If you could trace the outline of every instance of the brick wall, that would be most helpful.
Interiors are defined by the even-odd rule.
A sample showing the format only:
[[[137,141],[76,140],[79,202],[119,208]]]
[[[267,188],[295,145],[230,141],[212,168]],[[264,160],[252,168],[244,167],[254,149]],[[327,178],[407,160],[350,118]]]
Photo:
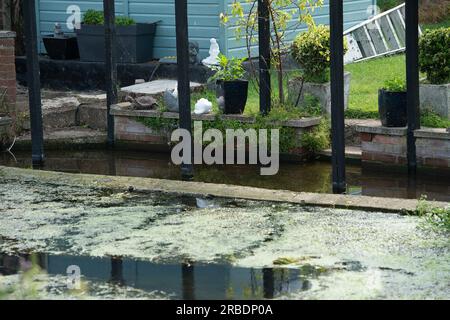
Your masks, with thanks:
[[[362,152],[362,161],[368,162],[403,166],[407,164],[407,132],[406,128],[389,128],[378,126],[359,126],[357,130],[360,132]],[[427,128],[415,131],[418,165],[423,167],[446,168],[450,168],[450,134],[444,129],[432,129]]]
[[[15,53],[14,45],[15,37],[15,33],[8,31],[0,31],[0,93],[3,98],[3,104],[1,113],[6,113],[14,119],[15,117],[16,89]]]

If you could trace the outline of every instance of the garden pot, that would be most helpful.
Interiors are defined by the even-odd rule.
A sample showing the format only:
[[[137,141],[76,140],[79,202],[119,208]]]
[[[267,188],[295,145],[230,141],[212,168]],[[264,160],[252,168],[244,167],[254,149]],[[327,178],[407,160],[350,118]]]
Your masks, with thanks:
[[[379,109],[380,119],[384,127],[405,127],[407,124],[407,92],[390,92],[380,88],[379,93]]]
[[[153,52],[155,32],[157,23],[138,23],[134,25],[126,26],[116,26],[116,44],[117,61],[120,63],[143,63],[154,59]],[[88,25],[82,24],[80,29],[76,31],[77,35],[81,61],[90,62],[105,62],[105,28],[101,25]]]
[[[219,107],[223,112],[225,114],[243,114],[247,101],[248,97],[248,87],[249,83],[245,80],[226,81],[219,80],[217,83],[216,95],[217,97]]]
[[[290,103],[297,106],[301,108],[304,104],[305,99],[305,95],[310,95],[316,97],[318,100],[323,112],[330,115],[331,113],[331,82],[323,83],[312,83],[306,82],[302,84],[301,79],[295,78],[288,81],[288,98]],[[351,77],[351,73],[345,71],[344,78],[344,107],[347,111],[348,106],[350,91]]]
[[[79,59],[79,51],[77,37],[73,36],[56,37],[53,35],[48,35],[43,37],[43,41],[46,51],[48,55],[51,59],[60,60],[68,60]]]

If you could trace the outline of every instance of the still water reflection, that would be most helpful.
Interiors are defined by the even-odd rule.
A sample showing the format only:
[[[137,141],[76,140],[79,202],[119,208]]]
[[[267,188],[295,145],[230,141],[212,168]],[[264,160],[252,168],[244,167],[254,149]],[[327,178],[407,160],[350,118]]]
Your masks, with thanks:
[[[49,170],[78,173],[160,178],[165,179],[180,179],[180,169],[172,164],[168,155],[155,153],[119,151],[87,151],[49,151],[46,155],[46,161],[44,169]],[[283,163],[278,174],[274,176],[260,176],[259,167],[238,165],[228,166],[196,166],[195,171],[195,181],[232,184],[274,189],[281,189],[304,192],[331,193],[331,164],[322,160],[303,164],[289,164]],[[362,167],[358,165],[347,165],[347,180],[350,193],[372,196],[406,198],[418,198],[425,194],[431,200],[450,201],[450,172],[441,170],[422,172],[414,180],[408,179],[406,172],[400,172],[384,167]],[[16,159],[6,153],[0,154],[0,165],[24,167],[32,167],[29,152],[21,152],[15,154]]]
[[[148,292],[158,292],[166,298],[191,300],[198,299],[272,299],[282,297],[292,292],[306,291],[311,288],[310,280],[318,277],[322,271],[312,266],[305,266],[297,269],[271,268],[259,269],[234,267],[230,265],[200,265],[190,264],[172,265],[154,264],[149,262],[117,258],[98,258],[67,256],[56,256],[44,254],[24,255],[10,255],[0,254],[0,275],[11,275],[19,273],[33,262],[39,266],[44,272],[51,276],[71,277],[67,272],[68,266],[76,266],[80,268],[82,282],[87,280],[93,283],[105,283],[121,287],[125,286]]]

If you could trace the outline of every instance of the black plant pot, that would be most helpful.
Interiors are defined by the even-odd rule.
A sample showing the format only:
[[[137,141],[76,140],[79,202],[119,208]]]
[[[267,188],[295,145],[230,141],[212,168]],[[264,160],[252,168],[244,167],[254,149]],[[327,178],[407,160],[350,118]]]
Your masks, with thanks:
[[[219,107],[223,112],[225,114],[241,114],[244,112],[248,97],[248,81],[244,80],[226,81],[219,80],[217,83],[217,89],[216,94],[218,101]]]
[[[379,91],[379,109],[380,119],[384,127],[405,127],[407,124],[407,92],[392,92],[381,89]]]
[[[154,59],[153,53],[154,41],[157,23],[138,23],[134,25],[126,26],[116,26],[116,48],[117,58],[119,63],[143,63]],[[105,28],[101,25],[85,25],[83,24],[80,29],[75,30],[77,35],[81,61],[90,62],[105,62]]]
[[[48,55],[51,59],[60,60],[68,60],[79,59],[79,51],[77,39],[75,36],[54,37],[54,35],[48,35],[43,37],[43,41],[46,51]]]

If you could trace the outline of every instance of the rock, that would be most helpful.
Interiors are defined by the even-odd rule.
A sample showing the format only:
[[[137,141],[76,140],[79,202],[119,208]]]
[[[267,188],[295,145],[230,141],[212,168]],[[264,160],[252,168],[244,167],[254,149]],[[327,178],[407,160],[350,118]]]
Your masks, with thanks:
[[[175,90],[171,91],[172,90],[166,90],[164,93],[164,101],[168,111],[173,112],[179,112],[179,104],[178,95],[178,91],[175,87]]]
[[[194,113],[197,115],[206,114],[211,112],[212,108],[212,104],[209,100],[202,98],[196,103]]]
[[[143,110],[150,109],[151,109],[157,106],[157,100],[150,96],[142,96],[137,98],[136,97],[134,104],[135,109]]]

